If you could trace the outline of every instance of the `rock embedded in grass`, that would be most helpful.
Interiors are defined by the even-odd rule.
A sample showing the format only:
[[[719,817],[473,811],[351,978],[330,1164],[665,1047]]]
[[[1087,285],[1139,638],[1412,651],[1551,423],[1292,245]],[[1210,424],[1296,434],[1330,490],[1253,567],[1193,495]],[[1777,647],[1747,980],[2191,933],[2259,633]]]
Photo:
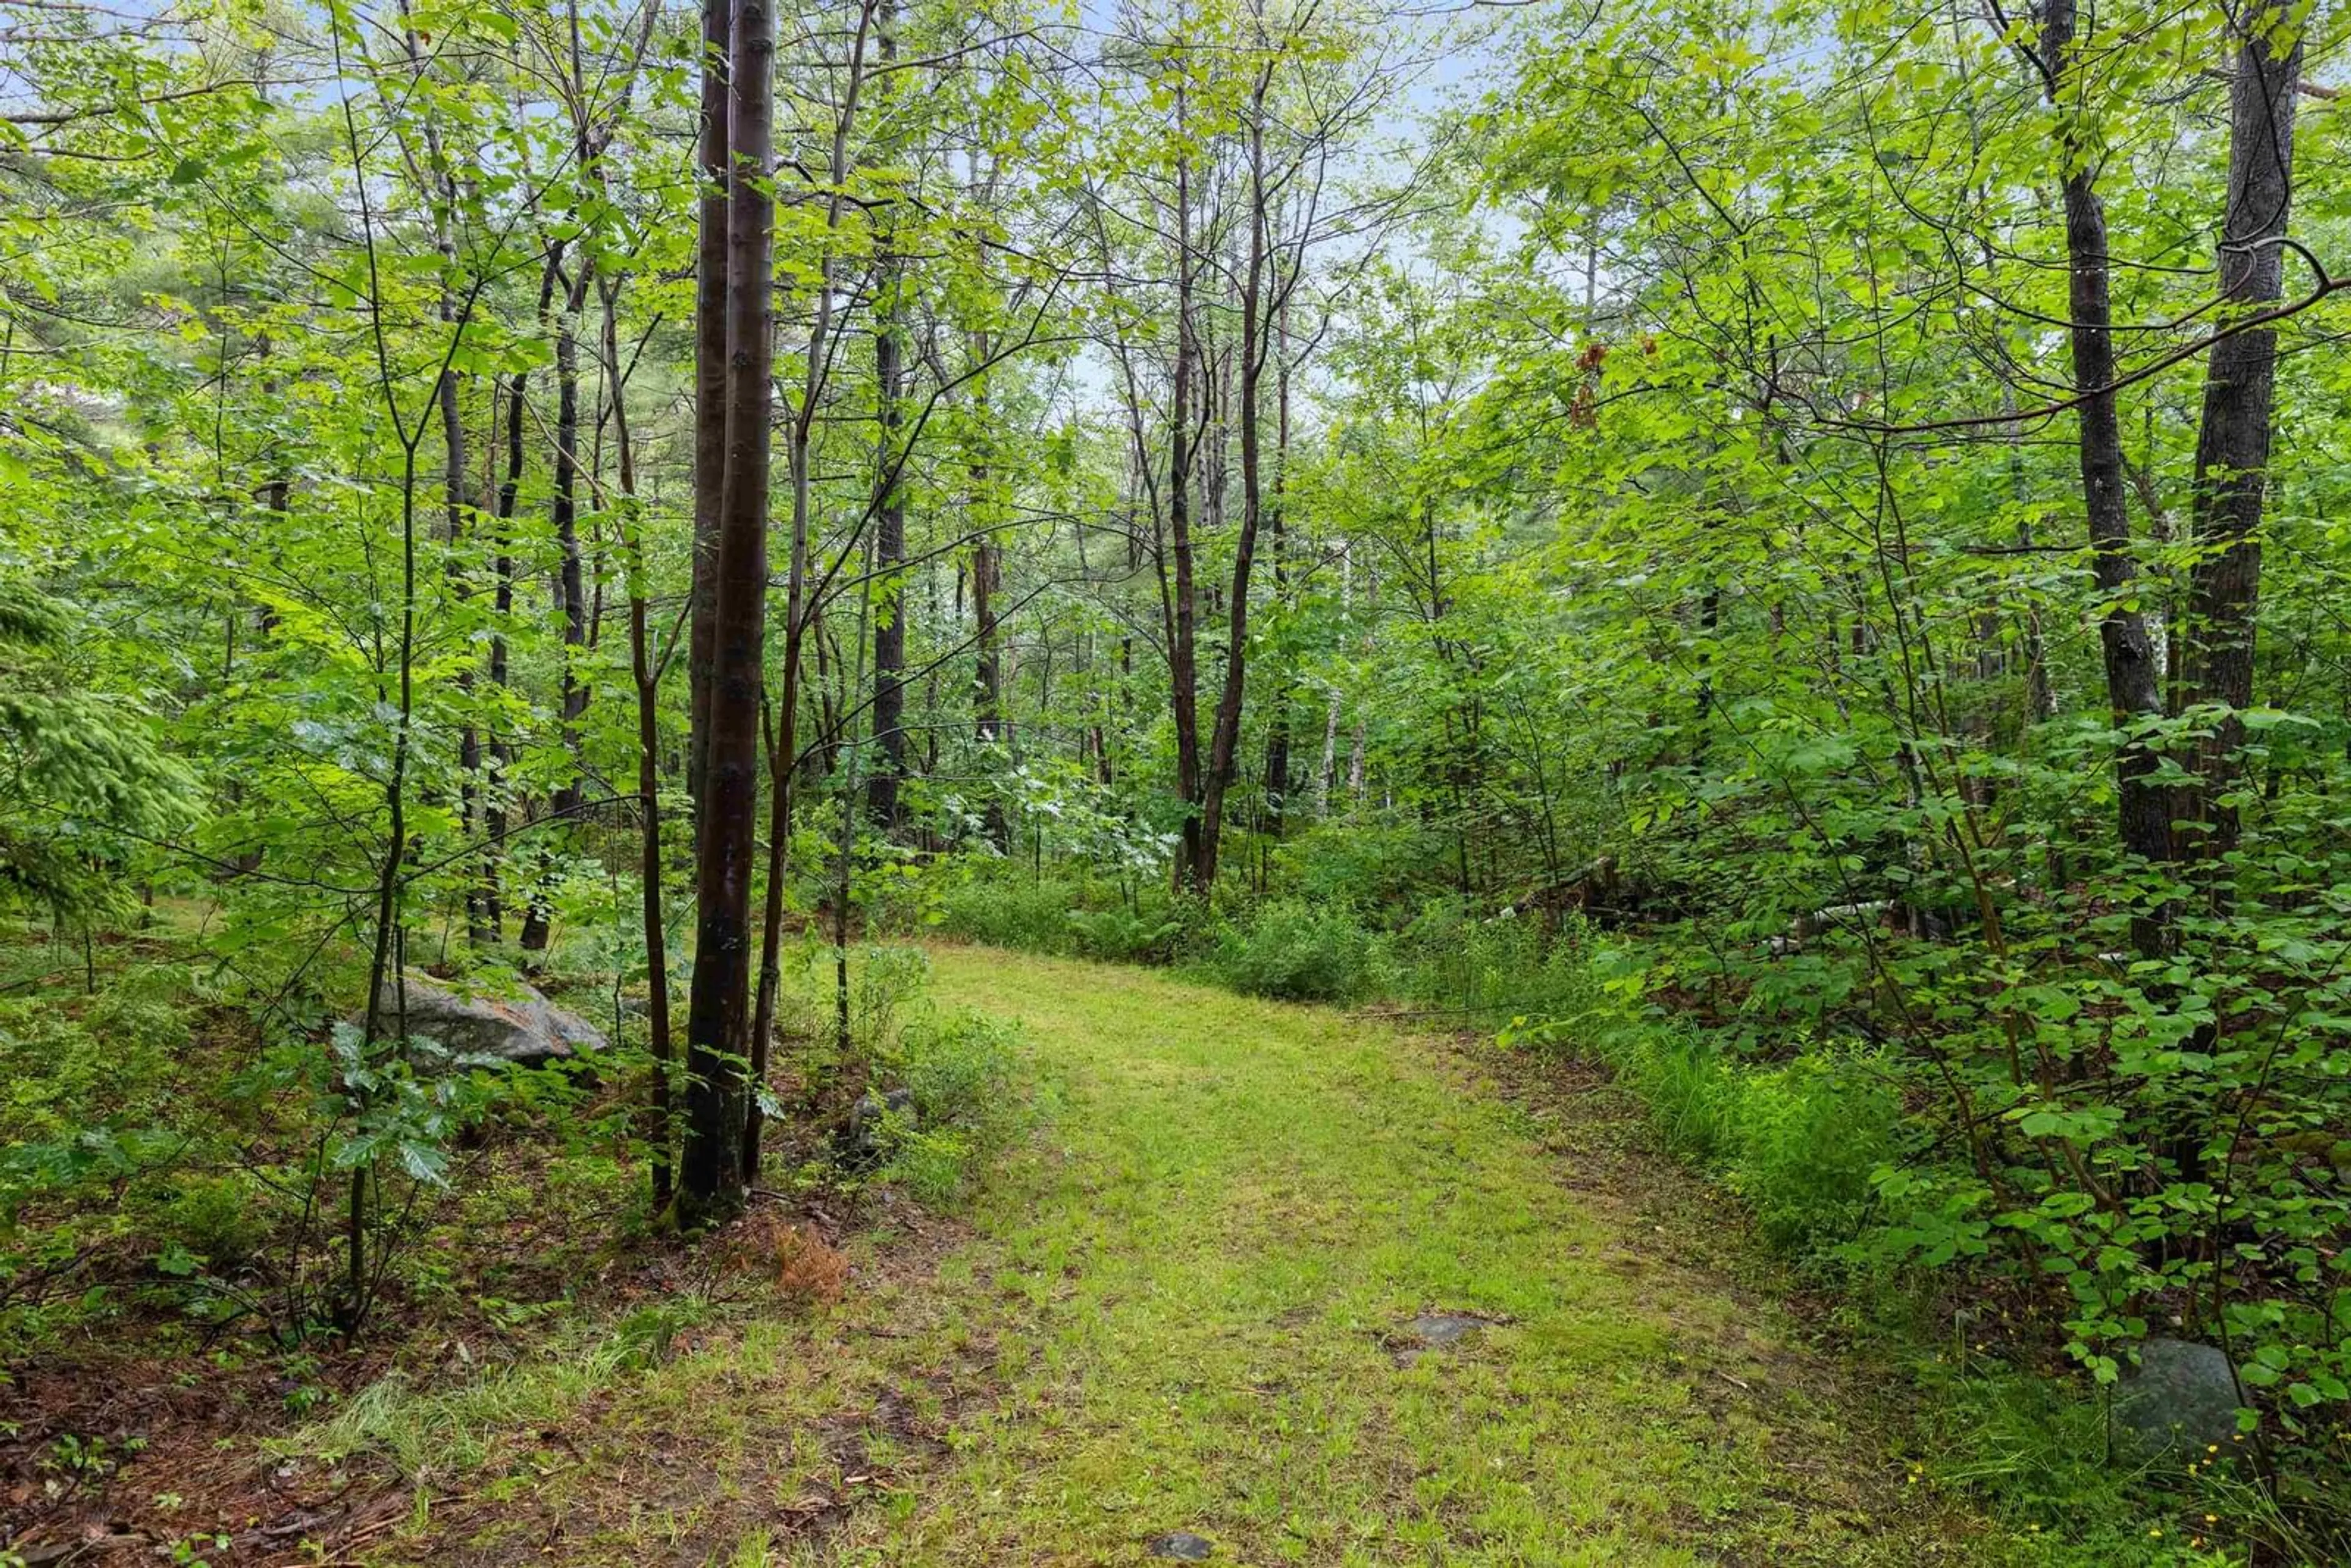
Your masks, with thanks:
[[[1407,1326],[1413,1335],[1430,1346],[1443,1346],[1454,1344],[1470,1333],[1488,1327],[1488,1320],[1462,1313],[1431,1312],[1414,1317]]]
[[[2138,1366],[2125,1377],[2114,1398],[2114,1415],[2147,1451],[2161,1453],[2181,1444],[2200,1447],[2229,1442],[2238,1432],[2237,1410],[2241,1401],[2236,1380],[2227,1355],[2216,1346],[2158,1335],[2141,1345]]]
[[[1466,1312],[1427,1312],[1408,1320],[1398,1333],[1385,1337],[1397,1366],[1411,1366],[1427,1350],[1453,1346],[1470,1334],[1490,1326],[1493,1320]]]
[[[1153,1557],[1168,1560],[1204,1562],[1209,1560],[1214,1551],[1213,1542],[1191,1531],[1176,1531],[1155,1537],[1147,1543],[1146,1549]]]

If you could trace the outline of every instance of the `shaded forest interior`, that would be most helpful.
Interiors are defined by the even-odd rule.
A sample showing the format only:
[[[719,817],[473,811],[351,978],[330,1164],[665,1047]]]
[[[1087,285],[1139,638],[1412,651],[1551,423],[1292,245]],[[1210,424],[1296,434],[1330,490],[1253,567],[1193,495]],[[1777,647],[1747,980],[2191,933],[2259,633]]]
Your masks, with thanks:
[[[37,0],[0,15],[0,1366],[39,1370],[94,1341],[362,1359],[418,1332],[438,1293],[507,1299],[443,1229],[500,1183],[684,1267],[790,1200],[956,1206],[1020,1134],[1019,1047],[998,1023],[915,1009],[925,936],[1182,969],[1253,995],[1368,1006],[1607,1065],[1809,1287],[1971,1344],[2100,1413],[2158,1363],[2200,1365],[2228,1416],[2186,1484],[2226,1490],[2228,1525],[2152,1536],[2148,1562],[2329,1562],[2351,1543],[2351,629],[2341,288],[2351,249],[2336,6],[1844,0],[1389,8],[1365,0],[1124,0],[1063,12],[1008,1],[234,0],[183,8]],[[831,1237],[779,1244],[835,1291]]]

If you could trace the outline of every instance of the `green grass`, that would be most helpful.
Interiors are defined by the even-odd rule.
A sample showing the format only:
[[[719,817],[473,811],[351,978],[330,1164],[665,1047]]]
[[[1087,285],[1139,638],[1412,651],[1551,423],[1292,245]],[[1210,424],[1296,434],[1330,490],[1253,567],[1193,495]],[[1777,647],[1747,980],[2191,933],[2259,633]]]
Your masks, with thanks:
[[[1244,999],[1144,971],[951,947],[935,956],[938,998],[1020,1019],[1059,1104],[1052,1121],[989,1183],[954,1235],[937,1224],[862,1254],[848,1299],[814,1317],[683,1333],[665,1362],[600,1356],[598,1380],[531,1377],[528,1416],[502,1415],[510,1398],[421,1404],[444,1466],[428,1471],[414,1520],[376,1550],[379,1563],[1142,1563],[1147,1539],[1179,1529],[1213,1539],[1221,1563],[1339,1564],[1900,1564],[2053,1561],[1919,1485],[1870,1400],[1795,1342],[1791,1326],[1610,1187],[1606,1155],[1557,1117],[1511,1107],[1462,1055],[1330,1010]],[[1493,1319],[1458,1346],[1399,1357],[1405,1321],[1433,1308]],[[397,1447],[398,1409],[382,1403],[339,1433]]]

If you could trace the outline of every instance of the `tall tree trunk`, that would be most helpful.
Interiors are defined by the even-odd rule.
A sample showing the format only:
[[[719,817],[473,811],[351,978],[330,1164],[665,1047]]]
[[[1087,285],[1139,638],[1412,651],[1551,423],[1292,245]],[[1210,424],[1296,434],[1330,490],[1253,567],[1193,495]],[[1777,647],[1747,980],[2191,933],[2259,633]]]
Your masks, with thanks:
[[[687,1121],[680,1175],[690,1218],[723,1213],[739,1205],[745,1186],[745,1063],[750,1054],[749,902],[755,860],[767,555],[772,344],[771,259],[774,212],[770,179],[774,20],[766,0],[737,0],[731,40],[728,90],[730,167],[726,301],[726,451],[720,504],[705,790],[708,814],[697,853],[697,938],[687,1026]]]
[[[444,454],[445,530],[449,551],[444,571],[454,599],[470,600],[473,590],[459,550],[464,538],[467,459],[458,374],[444,371],[437,392]],[[459,732],[460,831],[467,838],[474,834],[480,818],[483,794],[483,752],[480,731],[472,720],[469,705],[476,674],[470,663],[458,671],[457,685],[469,710]],[[496,941],[495,891],[477,880],[468,883],[465,896],[468,939],[477,945]],[[444,323],[455,322],[450,302],[444,295],[441,314]]]
[[[2125,852],[2157,866],[2172,860],[2168,790],[2157,781],[2159,748],[2143,731],[2165,712],[2157,663],[2146,621],[2130,591],[2136,574],[2126,511],[2112,334],[2109,242],[2104,207],[2095,187],[2095,168],[2077,130],[2080,105],[2065,101],[2080,91],[2088,51],[2076,37],[2075,0],[2045,0],[2041,57],[2051,75],[2048,86],[2065,125],[2059,140],[2070,287],[2071,337],[2078,408],[2078,449],[2094,574],[2101,599],[2100,641],[2113,719],[2118,728],[2141,731],[2124,739],[2116,757],[2119,837]],[[2170,946],[2170,912],[2160,903],[2133,916],[2133,943],[2143,955],[2158,956]]]
[[[1169,551],[1174,565],[1173,632],[1169,648],[1171,710],[1176,731],[1178,792],[1186,808],[1173,872],[1177,892],[1204,893],[1208,883],[1201,870],[1211,851],[1207,848],[1203,779],[1198,733],[1196,626],[1197,604],[1190,508],[1193,463],[1191,394],[1195,352],[1193,297],[1194,269],[1191,231],[1190,152],[1186,146],[1186,93],[1180,80],[1176,87],[1176,341],[1170,401]]]
[[[2217,863],[2237,847],[2240,814],[2227,796],[2238,786],[2244,730],[2240,713],[2252,705],[2264,488],[2272,442],[2277,337],[2263,327],[2224,337],[2210,351],[2196,457],[2192,530],[2199,548],[2191,580],[2189,689],[2198,703],[2216,706],[2222,713],[2200,748],[2198,811],[2208,831],[2201,853]],[[2283,248],[2292,193],[2294,126],[2303,54],[2303,34],[2276,6],[2265,3],[2244,13],[2238,24],[2241,36],[2231,87],[2231,125],[2226,211],[2218,257],[2222,297],[2236,308],[2253,310],[2278,299],[2283,292]],[[2215,898],[2223,897],[2227,871],[2216,863],[2210,878]],[[2273,52],[2279,26],[2294,26],[2283,53]]]
[[[696,211],[697,231],[695,350],[694,524],[690,593],[688,791],[695,805],[697,839],[703,823],[716,622],[717,541],[726,442],[726,303],[729,189],[726,60],[729,49],[729,0],[703,0],[703,59],[697,170],[701,187]]]
[[[509,646],[506,632],[513,612],[516,580],[513,531],[526,456],[528,371],[517,371],[508,383],[505,411],[506,472],[498,489],[494,510],[494,621],[488,653],[488,678],[494,697],[504,694],[509,681]],[[494,937],[503,930],[501,882],[507,856],[508,814],[504,788],[506,771],[512,760],[511,743],[493,729],[488,741],[488,768],[485,782],[485,826],[487,843],[482,870],[484,918]],[[561,246],[552,248],[542,267],[538,312],[543,317],[549,308],[559,273]]]
[[[894,833],[904,825],[900,785],[905,772],[904,674],[907,601],[902,576],[905,534],[902,397],[904,318],[902,266],[891,252],[892,238],[885,235],[879,242],[878,321],[874,337],[877,409],[877,483],[874,570],[881,575],[882,600],[873,622],[873,691],[871,728],[876,748],[868,786],[868,810],[885,831]],[[877,52],[885,82],[896,52],[896,0],[881,0],[877,14]]]
[[[1277,380],[1275,448],[1267,519],[1276,616],[1286,613],[1287,553],[1285,502],[1287,465],[1290,435],[1290,371],[1287,326],[1288,302],[1285,297],[1274,320],[1272,349]],[[1291,724],[1293,685],[1285,669],[1268,734],[1264,779],[1267,832],[1277,840],[1281,835],[1290,790]]]
[[[581,797],[578,770],[579,721],[586,706],[587,691],[576,667],[587,643],[588,606],[577,520],[579,419],[579,319],[591,278],[592,266],[583,258],[577,277],[566,290],[563,308],[554,326],[558,406],[551,474],[550,518],[559,550],[558,595],[563,620],[559,709],[563,744],[572,761],[565,781],[553,791],[550,810],[559,828],[577,818]],[[543,952],[549,941],[551,908],[543,879],[532,890],[519,937],[525,952]]]
[[[652,1206],[656,1214],[667,1207],[673,1197],[672,1039],[664,905],[663,823],[659,793],[659,667],[653,654],[649,627],[649,587],[617,326],[618,281],[601,281],[603,371],[611,386],[617,453],[622,542],[627,576],[631,666],[637,701],[638,789],[641,827],[641,912],[647,966],[647,1017],[652,1069],[645,1134],[649,1154]]]
[[[995,600],[1002,571],[1000,547],[987,534],[976,542],[970,580],[976,649],[974,696],[975,736],[985,743],[1005,739],[1000,650],[1000,622]],[[972,478],[976,489],[988,484],[988,465],[984,462],[974,465]]]
[[[792,423],[789,460],[791,488],[791,531],[781,690],[769,747],[770,812],[758,980],[749,1040],[748,1058],[754,1091],[764,1088],[779,988],[784,892],[789,872],[800,655],[804,632],[818,609],[810,585],[812,431],[826,382],[837,256],[834,243],[841,225],[849,172],[850,139],[864,79],[868,27],[874,15],[870,3],[860,13],[844,94],[833,130],[830,162],[831,193],[820,260],[815,317],[809,339],[800,403]],[[746,1112],[741,1154],[742,1179],[747,1184],[758,1176],[764,1116],[756,1092]]]
[[[1195,875],[1198,890],[1211,891],[1217,871],[1227,791],[1234,776],[1245,705],[1249,596],[1256,543],[1263,512],[1259,388],[1267,356],[1266,322],[1262,319],[1267,239],[1267,200],[1264,178],[1264,104],[1272,68],[1270,63],[1259,70],[1251,96],[1249,131],[1249,182],[1248,259],[1241,279],[1241,333],[1237,373],[1241,477],[1241,520],[1235,544],[1225,675],[1216,712],[1200,815],[1202,832]]]

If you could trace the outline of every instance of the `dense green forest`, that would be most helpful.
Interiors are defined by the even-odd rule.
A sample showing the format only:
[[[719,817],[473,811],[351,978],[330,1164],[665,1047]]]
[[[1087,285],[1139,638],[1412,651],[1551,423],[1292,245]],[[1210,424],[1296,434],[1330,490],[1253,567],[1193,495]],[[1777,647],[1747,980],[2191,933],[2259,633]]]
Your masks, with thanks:
[[[54,1521],[87,1523],[133,1453],[76,1412],[94,1385],[263,1380],[287,1430],[329,1415],[414,1347],[701,1292],[754,1236],[788,1295],[836,1301],[849,1235],[957,1207],[1052,1114],[1051,1074],[1006,1017],[921,999],[942,943],[1156,967],[1256,997],[1360,1008],[1604,1074],[1844,1333],[1911,1343],[1930,1408],[1972,1360],[2020,1435],[1930,1478],[2056,1562],[2328,1562],[2351,1552],[2351,545],[2347,137],[2332,71],[2347,17],[2319,5],[1665,0],[1410,6],[1369,0],[856,0],[770,9],[767,0],[19,0],[0,7],[0,1512],[1,1563],[40,1562]],[[2158,1368],[2219,1400],[2225,1424],[2179,1458],[2126,1414]],[[1291,1561],[1486,1562],[1456,1541]],[[299,1531],[214,1559],[275,1561]]]

